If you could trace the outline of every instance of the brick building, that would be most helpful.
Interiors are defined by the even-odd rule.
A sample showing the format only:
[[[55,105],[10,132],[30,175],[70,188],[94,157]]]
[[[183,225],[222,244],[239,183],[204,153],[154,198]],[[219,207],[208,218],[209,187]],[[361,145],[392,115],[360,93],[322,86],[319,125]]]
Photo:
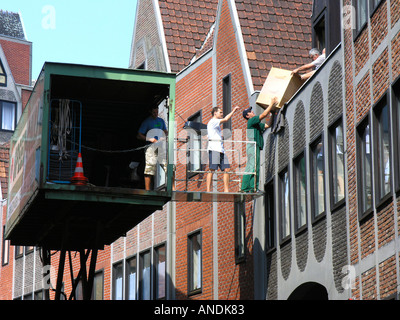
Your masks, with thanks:
[[[9,245],[8,241],[3,238],[6,218],[7,206],[8,163],[9,157],[9,141],[16,126],[19,118],[25,105],[28,100],[32,90],[31,82],[32,62],[32,43],[26,39],[21,16],[15,13],[4,11],[0,11],[0,97],[1,117],[0,140],[0,156],[1,206],[2,228],[1,232],[2,238],[2,248],[1,255],[2,259],[0,271],[0,300],[13,299],[12,289],[13,285],[14,260],[13,257],[15,248]]]
[[[397,299],[399,278],[398,225],[400,174],[399,168],[400,88],[399,78],[400,24],[400,0],[280,1],[278,6],[271,3],[227,0],[211,1],[162,1],[138,0],[130,67],[176,73],[176,138],[182,137],[183,127],[187,120],[206,123],[211,119],[210,109],[215,106],[250,106],[261,112],[255,101],[272,66],[290,70],[309,62],[308,52],[311,47],[326,48],[327,60],[285,106],[280,119],[283,126],[270,129],[264,134],[265,145],[262,155],[260,188],[265,191],[264,196],[242,204],[229,201],[170,202],[100,253],[97,265],[96,297],[106,299],[316,299]],[[40,251],[26,249],[18,256],[11,252],[18,248],[9,247],[9,262],[0,269],[1,294],[5,299],[37,297],[31,294],[40,288]],[[185,188],[186,167],[176,167],[177,190]],[[246,123],[239,113],[232,118],[231,129],[245,128]],[[199,191],[204,189],[201,172],[191,177]],[[215,180],[213,187],[216,193],[221,190],[221,184]]]
[[[131,67],[165,71],[177,73],[176,102],[176,118],[177,138],[186,137],[183,128],[186,121],[193,121],[205,124],[211,119],[211,109],[216,106],[224,106],[224,113],[228,114],[233,106],[260,108],[255,105],[255,100],[272,66],[291,69],[308,61],[308,51],[311,44],[311,31],[308,18],[312,11],[311,1],[282,1],[278,7],[268,3],[225,1],[197,1],[187,4],[180,1],[139,1],[132,50]],[[262,198],[240,205],[231,201],[201,202],[171,202],[165,210],[152,217],[153,229],[158,219],[164,218],[167,225],[162,238],[166,245],[167,259],[167,272],[171,290],[167,290],[167,298],[180,299],[255,299],[254,274],[260,271],[254,263],[259,257],[255,254],[253,229],[256,217],[263,211]],[[246,123],[239,111],[232,119],[231,126],[233,134],[236,129],[245,130]],[[177,166],[177,190],[185,189],[185,182],[179,181],[188,175],[187,168]],[[194,172],[191,177],[195,189],[206,191],[202,174]],[[216,192],[221,191],[222,184],[217,181],[213,184]],[[202,261],[193,267],[193,260],[200,256]],[[236,135],[234,140],[246,139],[245,135]],[[193,245],[201,252],[193,254]],[[238,191],[231,181],[231,191]],[[147,220],[137,228],[148,225]],[[183,146],[178,143],[177,149]],[[138,242],[143,243],[140,236]]]

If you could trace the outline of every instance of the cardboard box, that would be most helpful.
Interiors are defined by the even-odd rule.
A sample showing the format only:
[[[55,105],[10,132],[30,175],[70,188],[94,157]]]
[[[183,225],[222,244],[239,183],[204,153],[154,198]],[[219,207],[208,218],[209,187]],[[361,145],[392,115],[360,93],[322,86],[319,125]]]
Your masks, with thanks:
[[[281,108],[286,102],[290,100],[293,96],[303,84],[304,82],[298,74],[291,75],[291,71],[272,67],[267,79],[266,80],[256,102],[258,105],[265,109],[269,106],[273,97],[277,97],[279,102],[278,104],[278,108]]]

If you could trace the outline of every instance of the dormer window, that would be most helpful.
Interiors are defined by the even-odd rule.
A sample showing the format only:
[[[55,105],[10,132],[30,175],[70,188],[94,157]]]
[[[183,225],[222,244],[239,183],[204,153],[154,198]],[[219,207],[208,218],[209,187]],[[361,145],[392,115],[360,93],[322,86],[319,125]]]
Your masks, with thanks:
[[[5,70],[1,61],[0,59],[0,86],[6,86],[7,84],[7,76],[5,72]]]

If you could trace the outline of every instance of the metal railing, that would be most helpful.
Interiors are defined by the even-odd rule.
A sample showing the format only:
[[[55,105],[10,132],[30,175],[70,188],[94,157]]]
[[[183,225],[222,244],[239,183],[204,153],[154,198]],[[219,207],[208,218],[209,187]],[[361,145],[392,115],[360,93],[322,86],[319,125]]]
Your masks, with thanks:
[[[220,182],[223,182],[223,178],[220,178],[221,175],[228,174],[230,178],[230,186],[235,187],[229,192],[240,192],[243,178],[246,175],[254,175],[254,191],[256,191],[256,173],[257,163],[256,150],[257,146],[255,141],[227,140],[223,140],[224,151],[228,158],[230,168],[228,172],[222,171],[220,169],[213,171],[209,169],[208,143],[215,140],[210,140],[199,135],[196,139],[175,139],[175,159],[174,163],[176,164],[175,183],[177,187],[176,191],[201,192],[206,192],[206,185],[201,183],[206,182],[206,178],[209,173],[215,174],[217,178],[214,175],[212,182],[217,184],[217,191]],[[247,155],[250,150],[254,155],[254,165],[250,164]],[[254,171],[248,172],[247,168],[254,168]],[[178,178],[182,176],[183,174],[185,178]],[[181,190],[183,181],[183,190]]]

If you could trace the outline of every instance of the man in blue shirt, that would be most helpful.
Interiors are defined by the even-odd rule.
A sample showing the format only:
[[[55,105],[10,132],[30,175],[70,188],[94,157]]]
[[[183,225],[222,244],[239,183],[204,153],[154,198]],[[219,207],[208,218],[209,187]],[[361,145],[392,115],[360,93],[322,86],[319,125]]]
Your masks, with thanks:
[[[146,150],[145,155],[145,159],[146,163],[144,172],[145,186],[146,191],[151,189],[152,178],[156,172],[156,168],[157,160],[160,159],[160,164],[163,168],[165,172],[167,168],[165,146],[161,143],[156,143],[161,140],[165,140],[168,133],[164,120],[158,116],[158,106],[154,106],[150,111],[150,116],[143,121],[138,131],[137,138],[142,141],[145,141],[151,144]]]

